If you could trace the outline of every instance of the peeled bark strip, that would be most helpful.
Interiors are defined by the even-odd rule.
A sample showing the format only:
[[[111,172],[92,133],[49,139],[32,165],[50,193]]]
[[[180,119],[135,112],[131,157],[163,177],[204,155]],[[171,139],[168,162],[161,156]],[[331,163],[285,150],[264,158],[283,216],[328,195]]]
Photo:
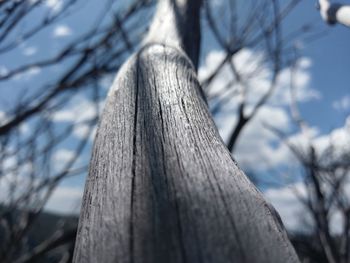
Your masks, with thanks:
[[[260,194],[236,165],[220,137],[203,98],[193,65],[187,56],[180,48],[185,46],[155,43],[149,42],[124,65],[110,91],[100,123],[95,141],[88,180],[85,189],[74,258],[74,262],[162,263],[163,262],[175,263],[280,262],[299,262],[282,226],[275,218],[269,207]]]

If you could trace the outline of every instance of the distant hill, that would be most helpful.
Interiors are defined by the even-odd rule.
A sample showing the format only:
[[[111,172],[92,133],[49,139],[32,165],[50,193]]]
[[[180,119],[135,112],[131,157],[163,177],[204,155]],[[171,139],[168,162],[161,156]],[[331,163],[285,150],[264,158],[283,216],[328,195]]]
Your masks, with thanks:
[[[30,255],[34,258],[30,262],[46,263],[50,262],[51,263],[58,262],[62,255],[68,251],[73,252],[76,231],[78,220],[77,216],[62,215],[46,212],[42,212],[35,218],[33,223],[22,240],[25,245],[20,247],[20,251],[16,246],[16,251],[13,253],[14,257],[13,259],[17,259],[24,255],[28,255],[34,252],[37,254]],[[24,212],[31,217],[33,213],[21,210],[10,210],[5,205],[0,205],[0,219],[9,222],[13,222],[14,225],[19,224],[18,219]],[[2,225],[0,225],[0,250],[4,253],[9,253],[5,250],[7,249],[5,242],[5,232]],[[42,253],[46,251],[51,251],[48,253]],[[45,246],[42,244],[46,241]]]

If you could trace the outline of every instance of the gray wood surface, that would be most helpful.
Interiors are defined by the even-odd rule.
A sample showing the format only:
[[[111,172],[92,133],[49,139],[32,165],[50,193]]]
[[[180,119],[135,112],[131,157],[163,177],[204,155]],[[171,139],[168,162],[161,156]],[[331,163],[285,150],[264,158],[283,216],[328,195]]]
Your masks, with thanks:
[[[299,261],[287,237],[283,227],[261,195],[237,166],[220,137],[202,95],[193,64],[182,50],[180,45],[171,45],[166,41],[162,44],[147,41],[143,49],[128,60],[120,71],[109,93],[99,126],[95,140],[89,175],[86,184],[75,249],[74,262],[84,262],[157,263],[163,262],[190,263],[209,262],[213,263],[240,262],[278,262],[285,263]]]
[[[85,191],[75,254],[75,262],[254,262],[297,262],[295,254],[282,227],[271,214],[270,208],[256,189],[238,168],[218,134],[207,107],[199,92],[199,86],[194,69],[184,55],[178,50],[155,44],[145,48],[139,55],[131,58],[120,72],[108,98],[96,138],[89,176]]]

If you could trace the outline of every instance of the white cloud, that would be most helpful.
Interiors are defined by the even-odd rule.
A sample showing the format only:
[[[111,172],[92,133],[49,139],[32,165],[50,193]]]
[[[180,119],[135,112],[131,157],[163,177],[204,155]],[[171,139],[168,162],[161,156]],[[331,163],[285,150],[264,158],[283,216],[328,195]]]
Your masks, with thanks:
[[[29,129],[30,131],[30,126],[26,123],[22,123],[21,125],[20,123],[19,129],[22,134],[24,134],[28,133]]]
[[[291,68],[285,68],[279,74],[274,92],[265,105],[261,107],[257,114],[246,126],[241,133],[237,143],[234,155],[241,167],[259,172],[285,164],[295,167],[297,163],[295,159],[286,146],[278,139],[276,135],[266,128],[266,124],[275,127],[284,132],[290,133],[292,119],[287,109],[290,103],[290,90]],[[222,70],[211,84],[208,91],[209,95],[216,94],[226,86],[231,83],[231,88],[238,90],[237,94],[241,94],[240,90],[246,89],[246,93],[245,97],[246,105],[245,114],[249,113],[264,94],[269,90],[273,73],[269,64],[267,64],[264,53],[255,51],[248,49],[243,49],[234,56],[233,61],[244,85],[237,84],[228,66],[224,66]],[[312,61],[308,58],[301,58],[298,63],[298,66],[294,72],[294,82],[297,93],[296,99],[298,103],[320,98],[318,92],[310,88],[309,84],[311,79],[309,70],[312,65]],[[224,140],[227,141],[237,120],[237,107],[242,97],[236,95],[223,107],[221,112],[216,117],[216,122],[219,128],[220,133]],[[203,66],[199,70],[199,78],[203,80],[213,72],[225,56],[224,52],[214,50],[208,54]]]
[[[338,100],[334,101],[332,104],[333,108],[339,111],[345,111],[350,109],[350,95],[347,95],[343,97]]]
[[[31,46],[29,47],[24,48],[22,53],[26,56],[31,56],[37,53],[37,51],[38,51],[36,47]]]
[[[25,75],[30,76],[39,74],[41,71],[42,70],[38,67],[34,66],[32,67],[27,71]]]
[[[309,211],[302,203],[299,198],[307,198],[307,192],[305,187],[303,183],[299,182],[285,187],[279,188],[271,188],[263,192],[264,197],[272,204],[280,215],[283,222],[286,228],[290,231],[302,231],[307,232],[312,231],[313,224],[313,220]],[[338,210],[334,210],[330,215],[330,229],[332,233],[337,234],[341,233],[343,231],[342,227],[344,218]],[[350,181],[345,186],[346,189],[350,190]]]
[[[97,128],[95,124],[94,127],[90,127],[90,126],[85,124],[81,124],[74,127],[73,131],[73,135],[77,137],[77,138],[84,139],[88,137],[89,135],[89,140],[92,141],[95,137],[96,132]],[[92,129],[91,133],[90,130],[90,129]]]
[[[8,118],[5,113],[6,112],[4,112],[0,110],[0,125],[2,125],[7,122]]]
[[[53,31],[53,37],[59,38],[60,37],[64,37],[68,36],[72,34],[72,32],[71,28],[65,25],[58,25],[58,27],[57,25]]]
[[[53,121],[62,122],[83,122],[88,121],[92,119],[96,116],[96,107],[95,103],[91,101],[84,98],[79,98],[73,101],[71,106],[56,112],[53,114],[52,119]]]
[[[17,156],[14,155],[7,157],[3,160],[1,169],[4,173],[0,178],[0,202],[5,203],[9,202],[10,197],[17,198],[26,191],[34,184],[34,180],[30,176],[26,176],[32,171],[32,167],[29,161],[21,164],[19,167],[17,161]]]
[[[56,151],[54,155],[54,161],[57,162],[66,162],[73,158],[74,156],[74,152],[70,150],[66,149],[61,149],[57,151]]]
[[[312,226],[311,222],[310,215],[303,205],[298,199],[296,193],[300,196],[306,198],[306,189],[302,183],[295,183],[283,188],[273,189],[269,189],[264,192],[266,199],[272,203],[281,216],[284,223],[289,230],[297,230],[299,231],[310,230]],[[320,156],[328,147],[333,146],[333,154],[336,154],[332,158],[337,159],[337,156],[345,153],[349,153],[350,145],[350,115],[343,126],[333,130],[328,134],[321,134],[317,128],[310,128],[308,134],[298,133],[293,135],[288,138],[288,141],[302,150],[306,151],[309,144],[311,142]],[[334,233],[340,233],[342,230],[342,226],[343,218],[339,212],[340,211],[333,211],[330,215],[330,221],[331,231]],[[350,181],[349,179],[344,182],[343,188],[347,198],[350,198]],[[291,162],[291,152],[286,148],[287,157],[283,157],[283,162]],[[325,184],[322,189],[327,190],[327,188]],[[274,156],[278,156],[280,154],[274,154]]]
[[[41,68],[36,66],[33,66],[26,71],[22,73],[18,74],[17,74],[12,78],[16,81],[25,81],[29,80],[35,76],[41,73]]]
[[[103,76],[99,81],[99,86],[100,84],[102,88],[108,91],[111,87],[116,76],[114,75],[116,74],[110,74]]]
[[[307,127],[307,129],[302,131],[300,131],[291,135],[287,138],[286,139],[289,143],[290,144],[297,148],[300,152],[307,154],[307,151],[309,151],[312,141],[320,135],[320,132],[318,128],[314,127]]]
[[[311,59],[306,57],[301,57],[303,58],[300,58],[298,62],[298,66],[304,69],[307,69],[311,67],[312,65],[312,61]]]
[[[83,189],[79,187],[75,187],[59,186],[54,191],[52,195],[45,206],[45,209],[52,212],[63,214],[79,214],[80,210],[81,202],[83,193]]]
[[[317,136],[319,137],[314,137],[312,141],[316,149],[319,153],[321,153],[326,149],[330,147],[333,147],[333,153],[340,156],[341,155],[345,153],[348,153],[350,148],[350,115],[345,122],[344,126],[334,129],[328,134],[324,134]]]
[[[53,192],[48,201],[45,205],[44,209],[51,212],[63,214],[79,214],[82,199],[83,191],[83,187],[59,186],[58,185]],[[12,194],[15,199],[19,197],[28,190],[29,185],[33,185],[33,182],[31,183],[28,177],[24,176],[15,177],[11,175],[1,177],[0,184],[0,203],[7,204],[10,202],[9,198]],[[12,188],[12,184],[16,185],[15,189]],[[29,204],[26,204],[27,208],[29,207]]]
[[[256,171],[267,170],[286,163],[286,160],[291,159],[290,153],[284,144],[280,142],[276,135],[266,128],[265,124],[276,126],[285,131],[289,129],[289,118],[285,110],[279,107],[270,106],[266,106],[261,108],[261,109],[253,120],[245,128],[237,142],[237,147],[235,152],[235,156],[239,164],[244,168],[252,168]]]
[[[45,2],[44,2],[46,6],[52,10],[52,12],[56,13],[60,11],[62,9],[63,5],[63,0],[45,0]]]
[[[19,170],[14,171],[14,173],[10,172],[6,172],[6,174],[0,177],[0,203],[9,204],[11,195],[15,200],[27,192],[29,188],[37,185],[42,181],[38,178],[31,178],[28,174],[30,173],[32,165],[28,164],[21,165]],[[52,212],[68,214],[75,214],[79,213],[80,206],[84,187],[58,186],[53,192],[45,206],[45,210],[48,210]],[[70,158],[74,156],[72,152],[66,149],[61,149],[56,152],[53,159],[60,164],[69,161]],[[5,159],[3,166],[3,170],[11,169],[17,165],[17,160],[16,156],[12,156]],[[32,204],[29,200],[28,203],[22,204],[28,208]]]
[[[85,98],[80,96],[72,101],[71,105],[59,111],[55,112],[52,116],[52,121],[59,122],[66,122],[75,123],[75,126],[73,130],[73,134],[76,138],[85,139],[88,135],[91,142],[95,136],[96,127],[92,127],[93,131],[89,133],[91,121],[95,119],[100,113],[97,110],[101,111],[103,109],[104,101],[98,102],[98,109],[96,108],[96,104],[92,101]]]
[[[6,113],[0,110],[0,126],[5,124],[5,123],[9,121],[9,118],[6,114]],[[23,134],[27,133],[29,130],[29,126],[28,124],[24,122],[19,125],[19,131]]]
[[[54,166],[55,171],[59,172],[60,171],[74,158],[75,154],[75,152],[74,151],[62,148],[60,149],[59,149],[53,154],[52,159],[51,161]]]
[[[235,80],[228,65],[224,66],[220,73],[212,82],[207,93],[211,95],[215,94],[228,85],[237,90],[246,90],[246,102],[250,105],[255,105],[258,100],[269,90],[273,73],[269,65],[266,61],[264,53],[247,49],[243,49],[233,57],[234,64],[241,78],[244,85],[238,84]],[[298,66],[294,73],[294,82],[297,93],[297,102],[304,102],[321,97],[317,91],[310,88],[309,84],[311,79],[309,69],[312,65],[312,61],[308,58],[303,58],[299,59]],[[286,106],[290,101],[290,90],[291,68],[285,68],[279,73],[275,90],[268,103],[280,106]],[[202,81],[212,74],[221,61],[225,58],[225,54],[223,51],[214,50],[207,55],[203,66],[199,69],[198,76]],[[241,98],[237,96],[232,98],[232,103],[237,104]]]
[[[8,74],[9,70],[7,69],[8,68],[2,65],[0,65],[0,76],[3,76]]]
[[[263,193],[267,201],[271,202],[271,203],[275,208],[280,215],[283,222],[286,228],[291,231],[307,231],[308,226],[302,226],[303,221],[308,219],[308,215],[302,203],[297,198],[296,192],[302,197],[306,197],[306,191],[304,185],[301,183],[297,183],[288,187],[269,189]]]
[[[311,142],[319,154],[332,144],[339,155],[350,149],[350,116],[344,126],[335,129],[328,134],[322,134],[317,127],[310,127],[302,132],[291,133],[292,119],[288,110],[290,103],[290,90],[291,68],[284,68],[278,77],[276,90],[267,103],[259,110],[257,114],[246,126],[240,135],[235,150],[234,156],[242,168],[257,174],[271,174],[272,170],[277,172],[282,176],[276,179],[280,182],[285,179],[285,183],[293,183],[286,187],[265,190],[264,195],[276,208],[281,215],[283,221],[289,230],[308,231],[312,227],[310,214],[305,210],[302,204],[298,199],[293,189],[297,189],[300,195],[306,197],[306,192],[302,183],[294,183],[301,179],[300,164],[288,147],[273,132],[266,128],[266,124],[277,128],[286,134],[288,142],[294,145],[303,152],[307,150]],[[259,98],[268,90],[271,80],[272,73],[270,67],[264,63],[264,57],[262,53],[258,53],[248,50],[243,50],[234,59],[237,69],[243,77],[249,90],[246,99],[248,109],[253,107]],[[320,98],[320,94],[309,86],[311,78],[309,70],[313,62],[307,58],[302,58],[299,62],[294,76],[294,80],[297,103],[301,103]],[[216,121],[221,135],[225,141],[227,141],[237,120],[237,106],[242,99],[237,96],[231,99],[216,117]],[[199,76],[202,80],[211,74],[224,57],[224,53],[217,51],[212,51],[207,57],[203,67],[199,71]],[[234,79],[228,67],[224,67],[223,70],[213,82],[208,94],[215,94]],[[339,232],[342,218],[336,211],[331,217],[331,228],[333,232]],[[345,187],[350,197],[350,181]],[[236,85],[232,87],[240,90],[242,86]],[[281,178],[288,175],[294,178]],[[263,178],[267,181],[272,178]]]
[[[311,78],[309,71],[309,66],[310,68],[311,63],[309,59],[303,58],[299,64],[299,67],[295,70],[294,75],[294,86],[296,94],[296,98],[297,102],[306,102],[315,99],[319,99],[321,96],[318,91],[310,88],[309,85]],[[289,104],[291,99],[290,91],[291,79],[291,72],[290,68],[284,68],[280,73],[278,77],[277,86],[276,91],[271,98],[272,103],[281,105],[285,104]]]

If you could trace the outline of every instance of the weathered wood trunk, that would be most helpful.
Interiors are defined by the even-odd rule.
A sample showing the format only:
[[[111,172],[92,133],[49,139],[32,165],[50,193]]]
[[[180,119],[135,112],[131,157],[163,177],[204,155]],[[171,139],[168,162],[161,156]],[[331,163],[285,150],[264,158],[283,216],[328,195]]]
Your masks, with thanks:
[[[203,98],[193,65],[182,49],[187,50],[183,44],[171,45],[168,40],[160,42],[148,40],[142,49],[127,62],[120,71],[108,97],[98,130],[90,166],[90,171],[85,190],[75,250],[74,262],[94,262],[147,263],[164,262],[189,263],[210,262],[214,263],[241,262],[299,262],[281,224],[275,219],[269,207],[260,194],[236,165],[220,137]]]

